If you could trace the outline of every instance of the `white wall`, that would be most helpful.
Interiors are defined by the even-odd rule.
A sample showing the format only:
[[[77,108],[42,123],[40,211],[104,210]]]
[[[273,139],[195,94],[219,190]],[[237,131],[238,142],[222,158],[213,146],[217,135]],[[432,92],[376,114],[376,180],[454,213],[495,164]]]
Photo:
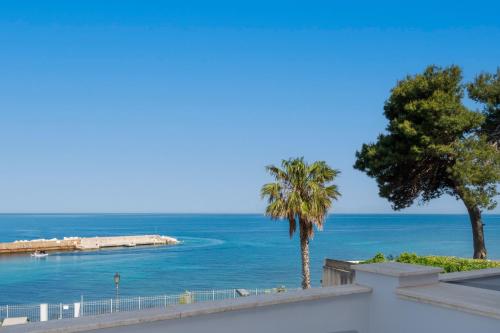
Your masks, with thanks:
[[[403,299],[396,294],[396,290],[399,286],[399,281],[397,277],[393,277],[358,271],[356,275],[356,282],[373,288],[372,294],[368,296],[369,314],[368,318],[370,333],[428,333],[432,332],[441,333],[500,333],[500,320],[489,317],[471,314],[455,309]]]
[[[368,293],[364,294],[355,294],[317,300],[275,305],[190,317],[183,319],[170,320],[146,323],[138,325],[99,330],[99,332],[118,332],[122,333],[133,332],[140,332],[197,333],[201,332],[212,333],[333,333],[339,332],[360,333],[368,333],[367,322],[367,316],[368,304],[367,299]]]
[[[417,333],[428,332],[477,333],[500,333],[500,320],[482,316],[474,315],[460,311],[445,308],[429,304],[425,304],[413,301],[399,299],[396,303],[399,310],[398,318],[393,321],[393,332],[398,332]],[[380,333],[388,331],[377,331],[372,329],[371,333]]]

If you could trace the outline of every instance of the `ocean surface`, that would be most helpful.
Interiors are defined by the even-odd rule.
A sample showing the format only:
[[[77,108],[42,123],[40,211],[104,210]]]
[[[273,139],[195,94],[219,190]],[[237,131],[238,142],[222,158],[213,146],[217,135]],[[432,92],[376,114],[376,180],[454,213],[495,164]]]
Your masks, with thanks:
[[[98,236],[156,234],[172,236],[181,240],[182,244],[174,246],[125,248],[96,251],[52,253],[48,258],[34,259],[30,255],[0,256],[0,304],[19,304],[49,302],[77,302],[82,295],[87,299],[114,297],[113,275],[117,272],[121,273],[120,295],[131,296],[180,293],[186,290],[237,288],[263,288],[281,286],[296,287],[300,285],[301,270],[298,237],[289,238],[287,222],[270,220],[262,215],[185,215],[163,214],[52,214],[30,215],[0,215],[0,242],[46,238],[78,236]],[[312,283],[319,286],[324,257],[353,260],[370,258],[377,252],[396,255],[404,251],[426,254],[472,256],[472,245],[469,221],[467,215],[332,215],[328,219],[324,230],[316,233],[310,247]],[[487,248],[491,259],[500,258],[500,215],[484,216]]]

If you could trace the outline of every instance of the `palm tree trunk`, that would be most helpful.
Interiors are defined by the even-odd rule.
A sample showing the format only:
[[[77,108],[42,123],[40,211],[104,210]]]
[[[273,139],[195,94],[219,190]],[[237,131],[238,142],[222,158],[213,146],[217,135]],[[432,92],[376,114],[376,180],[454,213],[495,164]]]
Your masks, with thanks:
[[[302,289],[308,289],[311,287],[310,278],[310,269],[309,265],[310,261],[309,254],[309,239],[307,231],[303,228],[303,223],[301,223],[300,232],[301,253],[302,265]]]

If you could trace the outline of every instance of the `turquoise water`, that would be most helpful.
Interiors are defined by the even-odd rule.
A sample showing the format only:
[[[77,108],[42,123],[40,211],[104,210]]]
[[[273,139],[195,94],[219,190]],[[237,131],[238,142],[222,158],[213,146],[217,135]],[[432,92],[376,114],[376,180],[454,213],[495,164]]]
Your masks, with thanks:
[[[198,289],[274,287],[279,285],[300,286],[300,256],[297,236],[289,240],[287,223],[271,221],[262,215],[183,215],[147,214],[141,215],[95,214],[91,215],[0,215],[0,242],[26,239],[83,236],[150,234],[154,233],[176,237],[182,241],[182,245],[167,247],[143,247],[84,252],[71,252],[52,254],[44,259],[35,259],[28,255],[0,256],[0,304],[77,301],[82,294],[87,298],[114,297],[113,275],[117,271],[122,275],[121,294],[133,296],[175,293]],[[333,215],[328,218],[325,230],[317,233],[311,244],[312,283],[318,285],[321,278],[322,262],[325,257],[352,260],[369,258],[379,251],[394,255],[406,251],[428,254],[470,256],[472,252],[469,219],[464,215]],[[487,246],[491,258],[500,258],[500,215],[485,216],[485,227]]]

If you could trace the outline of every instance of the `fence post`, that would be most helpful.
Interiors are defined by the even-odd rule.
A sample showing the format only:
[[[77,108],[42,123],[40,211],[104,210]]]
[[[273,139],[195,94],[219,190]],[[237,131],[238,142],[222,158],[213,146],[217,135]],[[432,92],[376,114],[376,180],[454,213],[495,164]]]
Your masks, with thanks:
[[[81,303],[75,302],[74,305],[74,317],[76,318],[80,317],[80,312],[81,310],[80,305],[81,307]]]
[[[233,298],[236,298],[236,289],[233,289]]]
[[[141,310],[141,297],[139,296],[138,300],[139,310]]]
[[[40,304],[40,321],[43,322],[48,321],[48,304],[46,303],[42,303],[44,304]]]
[[[212,295],[213,297],[212,299],[214,302],[215,298],[215,290],[212,290]]]
[[[9,318],[9,305],[6,305],[6,318]]]
[[[110,313],[113,313],[113,300],[111,297],[110,302]]]
[[[63,307],[62,303],[60,303],[59,312],[59,319],[62,319],[63,315],[62,313],[63,311]]]
[[[167,306],[167,297],[168,296],[164,295],[164,303],[165,309]]]
[[[81,295],[80,305],[81,307],[80,316],[82,316],[83,318],[84,314],[84,304],[83,295]]]

